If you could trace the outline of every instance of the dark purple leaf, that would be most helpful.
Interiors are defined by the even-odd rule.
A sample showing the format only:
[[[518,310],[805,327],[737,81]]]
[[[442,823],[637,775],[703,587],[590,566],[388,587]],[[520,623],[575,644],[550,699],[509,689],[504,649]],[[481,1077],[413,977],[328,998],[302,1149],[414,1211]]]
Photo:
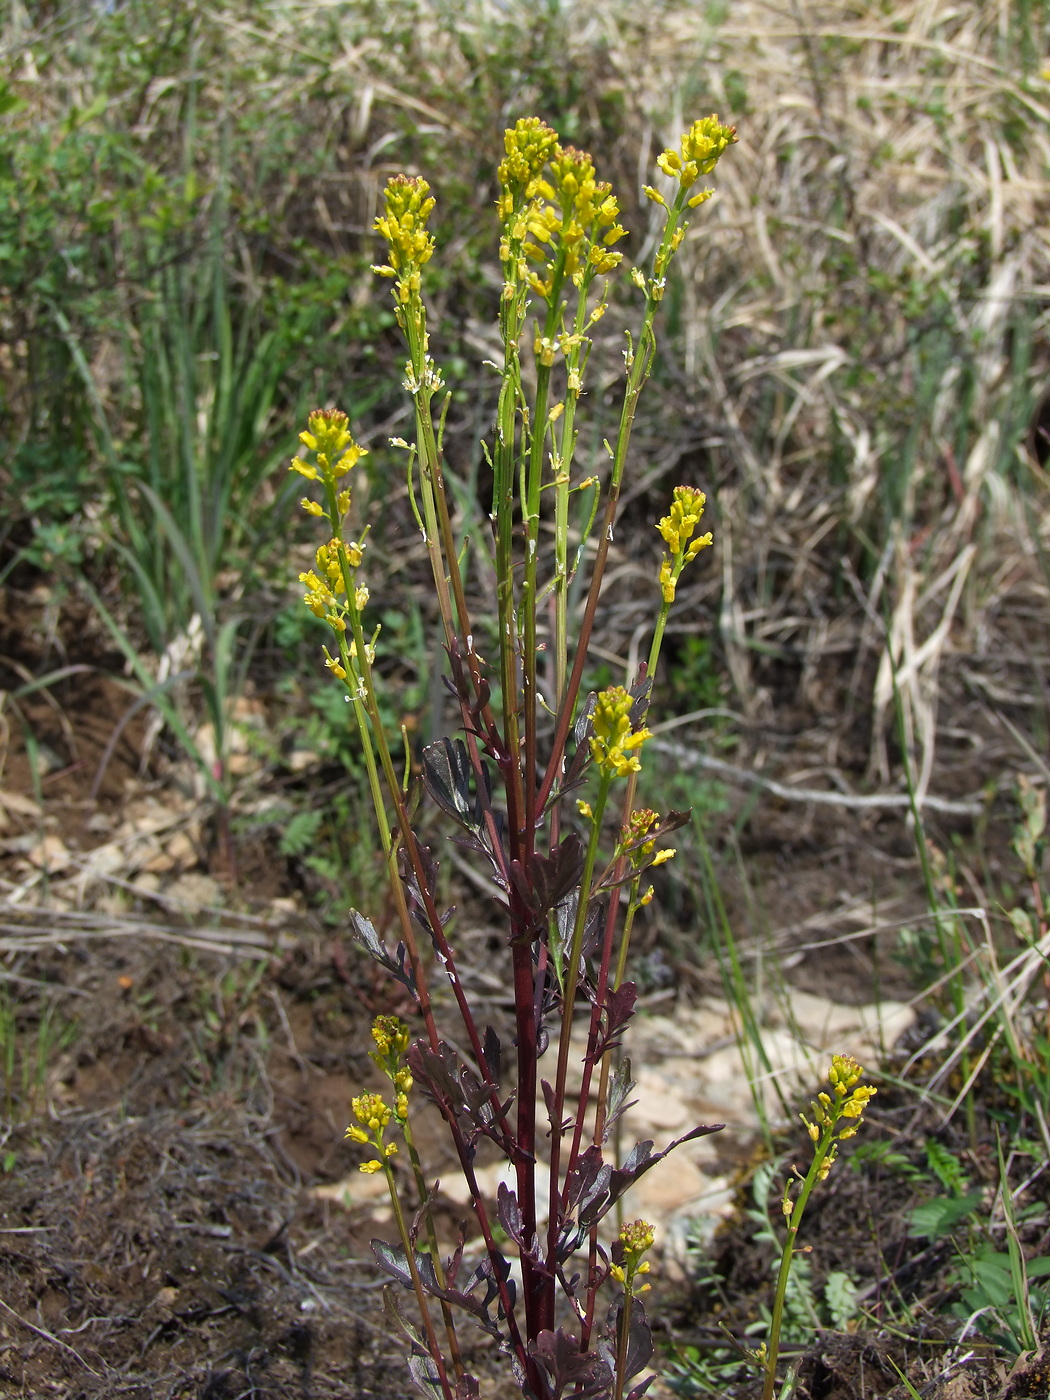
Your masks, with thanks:
[[[496,1107],[493,1103],[493,1086],[486,1086],[445,1042],[440,1042],[437,1051],[431,1050],[425,1041],[417,1041],[408,1049],[407,1062],[413,1077],[446,1114],[453,1117],[466,1128],[468,1141],[474,1142],[481,1133],[487,1135],[507,1150],[508,1146],[506,1131],[499,1126],[511,1104],[511,1098]]]
[[[405,1249],[402,1244],[373,1239],[370,1246],[380,1268],[408,1289],[414,1288],[413,1278]],[[428,1253],[416,1252],[415,1257],[416,1268],[422,1284],[426,1291],[435,1293],[439,1292],[432,1259]]]
[[[433,1261],[429,1253],[415,1252],[415,1262],[421,1285],[426,1293],[470,1313],[492,1338],[502,1343],[504,1339],[497,1321],[490,1314],[490,1306],[500,1295],[498,1280],[502,1281],[513,1306],[514,1286],[509,1278],[510,1264],[501,1256],[497,1256],[499,1265],[498,1275],[490,1257],[486,1256],[472,1274],[462,1291],[449,1285],[455,1274],[446,1277],[446,1287],[438,1283]],[[372,1239],[371,1247],[379,1267],[409,1290],[414,1286],[406,1252],[401,1244]],[[400,1320],[401,1330],[425,1351],[421,1338],[401,1317],[394,1299],[390,1305]],[[476,1297],[476,1289],[484,1284],[485,1293],[483,1298]]]
[[[446,737],[425,746],[422,752],[423,775],[428,794],[445,813],[464,826],[472,826],[473,802],[471,796],[471,767],[467,747],[460,738],[452,739]]]
[[[488,1071],[489,1078],[492,1084],[498,1085],[501,1077],[502,1059],[502,1052],[499,1038],[494,1028],[489,1024],[485,1030],[482,1047],[483,1055]]]
[[[596,1351],[581,1352],[578,1338],[560,1328],[556,1332],[542,1331],[531,1345],[530,1352],[549,1375],[553,1390],[552,1400],[558,1400],[567,1392],[571,1392],[576,1400],[602,1400],[609,1395],[613,1376],[607,1361]]]
[[[507,1234],[520,1248],[524,1248],[524,1223],[516,1195],[505,1183],[501,1182],[498,1187],[497,1196],[497,1216]]]
[[[656,1374],[653,1374],[631,1390],[625,1400],[641,1400],[641,1399],[658,1378]]]
[[[368,918],[355,909],[351,909],[349,915],[351,934],[360,945],[415,998],[416,994],[416,984],[407,960],[407,950],[403,943],[399,943],[394,956],[387,950],[374,926]]]
[[[406,1318],[401,1308],[399,1292],[390,1284],[383,1287],[383,1308],[389,1332],[394,1333],[400,1331],[418,1352],[426,1355],[426,1345],[417,1325]]]
[[[559,1126],[556,1120],[558,1116],[556,1112],[556,1099],[554,1087],[547,1080],[541,1080],[541,1089],[547,1111],[548,1118],[552,1131],[565,1131],[572,1121],[571,1116],[563,1118]]]
[[[407,1365],[412,1382],[420,1393],[430,1400],[444,1400],[444,1392],[436,1365],[429,1356],[421,1356],[413,1354],[408,1359]]]
[[[577,833],[571,833],[560,843],[552,858],[534,854],[530,862],[530,873],[536,906],[541,914],[545,915],[555,906],[568,896],[578,883],[585,862],[585,848]]]
[[[624,1055],[610,1080],[607,1103],[607,1115],[603,1131],[603,1143],[607,1141],[610,1130],[616,1121],[637,1100],[628,1101],[628,1096],[636,1086],[631,1077],[631,1062],[629,1056]]]
[[[578,904],[578,891],[574,891],[555,908],[557,932],[563,959],[567,961],[570,954]],[[581,974],[585,974],[585,961],[600,944],[605,920],[605,903],[595,900],[587,911],[581,950]]]
[[[686,1134],[670,1143],[667,1148],[657,1153],[652,1153],[653,1144],[651,1140],[644,1141],[636,1145],[621,1168],[612,1170],[608,1205],[614,1204],[634,1182],[674,1150],[685,1143],[724,1129],[724,1124],[711,1125],[699,1125]]]
[[[618,1038],[625,1029],[634,1013],[634,1007],[637,997],[637,985],[631,981],[626,981],[617,989],[609,991],[604,1007],[605,1017],[604,1028],[598,1037],[593,1054],[590,1058],[596,1063],[608,1051],[616,1047],[620,1042]]]
[[[628,689],[633,702],[630,716],[632,729],[636,730],[644,726],[645,717],[647,713],[653,682],[653,677],[647,676],[642,678]]]

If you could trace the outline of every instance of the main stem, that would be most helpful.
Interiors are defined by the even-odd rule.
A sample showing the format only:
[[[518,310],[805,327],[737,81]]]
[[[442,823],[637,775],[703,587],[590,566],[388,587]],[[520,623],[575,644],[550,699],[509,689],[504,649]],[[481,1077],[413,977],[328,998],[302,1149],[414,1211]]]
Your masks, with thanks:
[[[832,1144],[835,1128],[834,1123],[824,1130],[790,1217],[778,1275],[767,1348],[766,1364],[762,1400],[773,1400],[786,1293],[798,1230],[811,1192],[819,1176],[820,1168]]]

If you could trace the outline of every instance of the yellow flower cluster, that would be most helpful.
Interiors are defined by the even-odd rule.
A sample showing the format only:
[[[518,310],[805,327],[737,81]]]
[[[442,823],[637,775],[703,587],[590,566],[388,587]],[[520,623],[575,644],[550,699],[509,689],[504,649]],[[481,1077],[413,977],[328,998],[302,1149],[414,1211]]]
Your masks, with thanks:
[[[413,1085],[413,1078],[408,1068],[400,1064],[401,1058],[408,1049],[410,1034],[408,1027],[396,1017],[381,1015],[374,1020],[371,1031],[376,1048],[369,1056],[387,1076],[396,1090],[394,1115],[402,1125],[408,1116],[408,1094]]]
[[[395,1016],[381,1015],[376,1017],[371,1029],[372,1038],[377,1048],[375,1052],[370,1052],[371,1057],[378,1063],[392,1056],[399,1057],[407,1051],[410,1040],[409,1028]]]
[[[304,603],[315,616],[327,622],[340,640],[340,659],[333,658],[325,648],[325,664],[341,682],[348,679],[347,655],[352,660],[359,654],[353,640],[343,653],[343,636],[347,631],[347,619],[353,611],[360,613],[370,597],[366,586],[355,583],[352,573],[362,564],[364,542],[344,541],[340,534],[351,504],[351,491],[339,483],[367,452],[352,439],[346,413],[332,407],[309,414],[307,430],[300,434],[300,443],[314,457],[312,462],[298,455],[291,460],[291,469],[310,480],[322,483],[325,505],[304,497],[300,504],[309,515],[324,518],[335,533],[328,542],[318,547],[315,556],[316,569],[299,573],[298,578],[305,588]]]
[[[536,117],[520,119],[514,127],[506,130],[504,136],[505,158],[498,167],[497,177],[501,192],[497,206],[500,218],[505,221],[523,201],[530,201],[536,197],[536,184],[548,160],[558,147],[558,134]]]
[[[608,184],[596,180],[594,165],[589,154],[559,144],[556,133],[536,119],[521,120],[505,133],[506,156],[498,170],[500,193],[498,209],[505,228],[500,259],[512,269],[509,294],[513,296],[513,279],[527,283],[542,297],[552,296],[556,272],[579,282],[587,268],[603,275],[612,271],[623,258],[611,249],[627,232],[619,222],[619,205]],[[543,264],[543,271],[530,272],[527,259]]]
[[[352,1109],[358,1124],[347,1128],[345,1137],[362,1144],[370,1143],[381,1153],[381,1157],[362,1164],[359,1169],[362,1173],[371,1174],[383,1168],[384,1160],[396,1154],[397,1148],[395,1143],[384,1144],[383,1135],[393,1113],[380,1094],[363,1094],[352,1099]]]
[[[634,1258],[640,1257],[653,1246],[655,1235],[654,1227],[644,1220],[639,1219],[633,1222],[622,1224],[619,1234],[624,1247],[625,1257]]]
[[[706,494],[694,487],[680,486],[674,489],[670,513],[658,522],[657,527],[671,554],[665,555],[661,563],[659,579],[663,598],[667,604],[674,600],[677,582],[684,567],[694,559],[700,551],[712,545],[712,536],[710,532],[694,537],[695,529],[704,513]]]
[[[427,221],[435,205],[428,183],[422,178],[399,174],[389,179],[384,194],[385,214],[376,217],[374,227],[388,243],[388,264],[373,266],[373,271],[382,276],[398,279],[397,300],[407,302],[413,293],[418,293],[420,285],[420,270],[434,252],[435,240],[427,230]]]
[[[551,180],[537,179],[532,183],[536,198],[526,220],[530,241],[524,244],[524,251],[531,259],[546,264],[547,277],[531,274],[530,283],[541,296],[550,296],[554,261],[559,248],[564,251],[564,274],[575,279],[585,263],[601,274],[607,274],[621,262],[622,254],[612,251],[612,245],[625,236],[626,230],[618,223],[619,206],[609,184],[595,180],[595,168],[590,156],[571,147],[557,147],[550,159]]]
[[[655,1235],[654,1226],[641,1219],[620,1226],[619,1243],[622,1249],[622,1264],[612,1263],[609,1274],[633,1296],[648,1291],[650,1285],[646,1284],[639,1288],[633,1287],[634,1277],[650,1273],[650,1263],[642,1260],[642,1256],[653,1246]]]
[[[681,190],[688,191],[700,176],[711,173],[725,150],[737,140],[735,128],[719,121],[717,114],[697,120],[680,139],[680,152],[670,148],[663,151],[656,162],[664,174],[678,181]],[[689,208],[695,208],[711,196],[712,190],[704,189],[687,200]],[[645,187],[644,191],[649,198],[660,205],[666,205],[661,194],[651,187]]]
[[[366,1093],[354,1098],[351,1102],[356,1124],[347,1128],[345,1136],[356,1142],[371,1144],[379,1157],[361,1165],[359,1170],[370,1174],[382,1169],[386,1161],[397,1152],[396,1144],[384,1142],[384,1133],[393,1116],[412,1150],[408,1121],[408,1095],[413,1086],[413,1079],[408,1067],[400,1063],[410,1044],[410,1029],[395,1016],[379,1015],[373,1022],[371,1032],[375,1047],[369,1056],[391,1082],[396,1094],[392,1109],[380,1093]]]
[[[859,1082],[863,1074],[862,1068],[853,1057],[836,1055],[827,1074],[833,1093],[821,1092],[811,1106],[815,1121],[811,1121],[803,1114],[799,1114],[812,1142],[817,1143],[827,1134],[834,1134],[834,1141],[821,1164],[818,1175],[821,1180],[825,1180],[837,1155],[837,1143],[848,1139],[855,1135],[862,1121],[862,1116],[877,1088]]]
[[[662,518],[657,527],[673,556],[678,557],[684,553],[687,561],[695,557],[698,552],[712,541],[710,533],[693,541],[693,532],[703,514],[706,503],[706,494],[694,488],[681,486],[674,489],[670,514]]]
[[[621,845],[628,855],[632,868],[639,871],[647,867],[655,867],[667,862],[677,854],[675,848],[668,848],[654,854],[656,836],[649,840],[644,839],[653,826],[659,823],[659,814],[650,808],[632,811],[628,823],[621,829]]]
[[[644,837],[659,820],[659,814],[651,809],[638,809],[631,812],[628,822],[622,829],[621,838],[623,845],[631,849],[632,860],[636,863],[642,858],[652,853],[655,841],[644,842]]]
[[[362,1129],[366,1128],[373,1132],[379,1132],[386,1127],[390,1120],[391,1111],[380,1094],[363,1094],[352,1099],[352,1108],[355,1117],[362,1127],[357,1129],[350,1128],[347,1135],[358,1141],[367,1141],[367,1135],[362,1135]]]
[[[853,1057],[834,1056],[828,1077],[832,1085],[841,1117],[855,1121],[852,1126],[844,1129],[839,1134],[840,1138],[853,1137],[871,1098],[878,1092],[875,1087],[858,1083],[864,1071]],[[822,1105],[826,1096],[820,1095]]]
[[[353,542],[348,543],[333,538],[329,543],[319,546],[315,555],[317,569],[299,573],[298,578],[305,588],[304,602],[315,616],[325,620],[337,634],[346,632],[347,596],[346,579],[362,563],[364,545]],[[369,598],[369,591],[366,585],[356,585],[353,589],[354,606],[359,611],[363,609]]]
[[[600,692],[592,718],[591,754],[602,775],[625,777],[641,768],[636,752],[652,734],[647,728],[632,729],[631,720],[632,698],[623,687],[615,686]]]
[[[348,426],[347,414],[332,407],[312,412],[308,418],[308,430],[300,433],[300,442],[315,455],[315,463],[309,463],[297,455],[292,459],[290,468],[308,479],[333,484],[352,469],[361,458],[367,454],[367,450],[354,442]],[[312,514],[324,513],[307,507]]]

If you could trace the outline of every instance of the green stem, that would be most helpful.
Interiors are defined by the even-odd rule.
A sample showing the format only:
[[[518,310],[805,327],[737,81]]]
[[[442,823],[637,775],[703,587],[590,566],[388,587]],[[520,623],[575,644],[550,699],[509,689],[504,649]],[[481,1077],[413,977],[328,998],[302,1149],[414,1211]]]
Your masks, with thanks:
[[[628,376],[610,474],[609,492],[572,670],[559,711],[550,759],[537,796],[536,809],[543,809],[560,774],[566,742],[573,722],[614,524],[620,489],[640,394],[649,375],[656,348],[654,319],[663,295],[663,276],[673,251],[673,237],[686,205],[686,193],[680,190],[668,211],[664,234],[654,265],[656,276],[648,282],[645,312],[638,346],[628,351]]]
[[[837,1124],[833,1122],[823,1132],[813,1156],[812,1162],[790,1216],[778,1275],[768,1339],[762,1400],[773,1400],[780,1345],[780,1339],[787,1288],[798,1230],[811,1192],[819,1177],[820,1169],[832,1144]]]
[[[387,1159],[381,1156],[392,1207],[406,1257],[418,1306],[426,1335],[429,1353],[437,1369],[442,1391],[447,1400],[454,1400],[454,1393],[448,1378],[442,1354],[433,1325],[416,1260],[414,1247],[398,1194],[394,1173]]]
[[[548,400],[554,354],[553,343],[564,312],[560,302],[564,279],[565,253],[563,248],[559,253],[547,302],[547,313],[537,366],[537,378],[532,415],[522,512],[525,531],[525,552],[521,601],[522,631],[522,687],[524,747],[522,858],[528,864],[534,851],[536,826],[539,813],[534,801],[537,778],[537,592],[540,510],[545,447],[550,426],[548,422]]]
[[[436,1279],[441,1288],[445,1286],[444,1271],[432,1211],[427,1204],[429,1194],[426,1181],[408,1118],[399,1121],[412,1169],[419,1201],[422,1211]],[[451,1359],[457,1378],[462,1379],[464,1370],[453,1314],[449,1303],[443,1298],[440,1302]]]
[[[576,443],[575,416],[582,388],[583,337],[586,326],[587,297],[593,278],[586,274],[580,285],[573,328],[573,343],[566,356],[566,395],[558,449],[555,455],[555,565],[554,588],[555,612],[555,669],[554,706],[556,713],[563,702],[567,678],[568,620],[568,516],[571,475]]]
[[[626,1367],[630,1333],[630,1325],[633,1302],[633,1296],[630,1285],[625,1290],[623,1307],[619,1321],[619,1333],[617,1345],[615,1388],[613,1400],[622,1400],[625,1379],[624,1372]]]

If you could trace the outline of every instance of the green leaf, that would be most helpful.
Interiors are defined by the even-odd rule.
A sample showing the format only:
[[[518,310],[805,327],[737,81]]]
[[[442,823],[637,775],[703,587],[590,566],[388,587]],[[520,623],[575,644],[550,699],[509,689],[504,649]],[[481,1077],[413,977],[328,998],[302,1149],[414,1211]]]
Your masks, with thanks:
[[[845,1330],[847,1324],[857,1315],[857,1299],[858,1289],[854,1280],[844,1271],[834,1271],[828,1274],[824,1288],[824,1300],[833,1326],[838,1330]]]
[[[279,846],[280,854],[288,856],[298,856],[304,854],[315,842],[323,820],[323,814],[321,810],[299,812],[292,816],[282,835]]]
[[[17,111],[26,106],[25,100],[12,92],[9,84],[5,81],[0,81],[0,116]]]
[[[927,1162],[931,1171],[937,1178],[945,1190],[956,1196],[962,1196],[968,1184],[968,1180],[958,1159],[947,1149],[935,1140],[929,1139],[925,1144]]]
[[[918,1206],[913,1210],[909,1223],[909,1236],[935,1239],[947,1234],[962,1220],[976,1209],[982,1199],[979,1191],[957,1197],[941,1197]]]

